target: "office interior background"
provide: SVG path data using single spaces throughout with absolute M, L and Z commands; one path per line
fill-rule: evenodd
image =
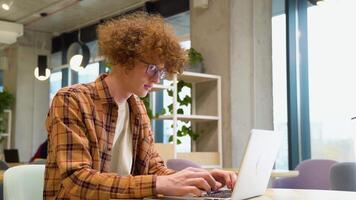
M 175 1 L 182 5 L 177 7 L 170 13 L 161 13 L 167 22 L 174 27 L 183 48 L 193 47 L 201 52 L 204 58 L 205 73 L 222 76 L 222 123 L 223 167 L 237 167 L 240 163 L 248 138 L 250 128 L 273 129 L 284 134 L 283 144 L 274 168 L 281 169 L 292 169 L 302 160 L 313 158 L 325 158 L 340 161 L 355 161 L 356 123 L 356 96 L 353 91 L 355 82 L 356 66 L 355 55 L 356 49 L 356 27 L 354 23 L 356 2 L 352 0 L 325 0 L 320 2 L 303 0 L 209 0 L 203 1 Z M 100 74 L 110 70 L 98 56 L 97 42 L 93 33 L 94 25 L 115 16 L 134 10 L 147 9 L 147 0 L 121 1 L 68 0 L 62 1 L 14 1 L 11 9 L 0 11 L 0 20 L 24 24 L 24 34 L 11 44 L 0 44 L 0 91 L 7 89 L 17 98 L 12 108 L 11 141 L 11 148 L 18 148 L 21 161 L 28 161 L 46 137 L 44 123 L 51 100 L 59 88 L 75 84 L 93 81 Z M 76 39 L 79 35 L 89 48 L 91 57 L 88 65 L 83 71 L 77 72 L 71 69 L 66 61 L 64 45 Z M 49 57 L 50 78 L 44 81 L 37 80 L 33 72 L 37 65 L 37 57 L 40 53 Z M 156 142 L 168 143 L 171 126 L 171 121 L 157 122 L 153 121 L 152 126 L 154 130 Z M 157 110 L 170 104 L 171 100 L 166 91 L 155 96 L 153 108 Z M 192 149 L 190 137 L 186 136 L 178 147 L 178 152 L 188 152 Z M 191 90 L 185 89 L 184 94 L 190 94 Z M 1 141 L 4 149 L 6 139 Z M 169 0 L 161 0 L 162 4 Z

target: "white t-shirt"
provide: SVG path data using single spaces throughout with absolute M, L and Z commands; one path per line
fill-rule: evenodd
M 132 163 L 133 154 L 132 145 L 132 137 L 129 120 L 130 119 L 129 112 L 129 107 L 127 102 L 119 103 L 118 116 L 117 123 L 114 136 L 112 152 L 111 167 L 110 171 L 118 173 L 121 176 L 125 176 L 130 175 Z

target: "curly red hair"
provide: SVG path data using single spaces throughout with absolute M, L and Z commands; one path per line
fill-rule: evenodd
M 164 63 L 168 73 L 183 72 L 183 66 L 187 60 L 186 54 L 180 46 L 177 38 L 174 33 L 173 29 L 170 25 L 166 24 L 161 16 L 149 14 L 145 12 L 135 12 L 107 22 L 98 26 L 97 30 L 98 36 L 98 41 L 101 55 L 105 57 L 106 61 L 111 65 L 121 64 L 129 68 L 133 68 L 136 59 L 142 59 L 148 56 L 154 56 Z

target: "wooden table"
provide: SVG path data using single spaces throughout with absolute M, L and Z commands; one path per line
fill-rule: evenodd
M 261 196 L 248 199 L 251 200 L 356 200 L 356 192 L 337 191 L 329 190 L 311 190 L 291 189 L 267 189 L 267 191 Z M 143 198 L 146 200 L 166 199 L 168 200 L 168 198 Z

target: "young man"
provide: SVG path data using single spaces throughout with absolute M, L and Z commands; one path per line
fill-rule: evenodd
M 140 198 L 157 194 L 174 195 L 196 194 L 201 195 L 202 191 L 214 190 L 225 185 L 232 189 L 236 179 L 235 173 L 216 170 L 209 172 L 205 170 L 190 168 L 176 173 L 165 167 L 163 162 L 153 146 L 153 138 L 149 120 L 144 105 L 139 97 L 143 97 L 151 90 L 152 86 L 167 75 L 181 71 L 186 60 L 186 56 L 181 48 L 170 27 L 166 25 L 161 17 L 140 12 L 124 16 L 98 27 L 98 39 L 101 54 L 112 67 L 112 71 L 108 74 L 101 75 L 95 82 L 87 84 L 78 84 L 59 90 L 52 102 L 46 122 L 49 145 L 45 176 L 44 199 L 91 199 Z

